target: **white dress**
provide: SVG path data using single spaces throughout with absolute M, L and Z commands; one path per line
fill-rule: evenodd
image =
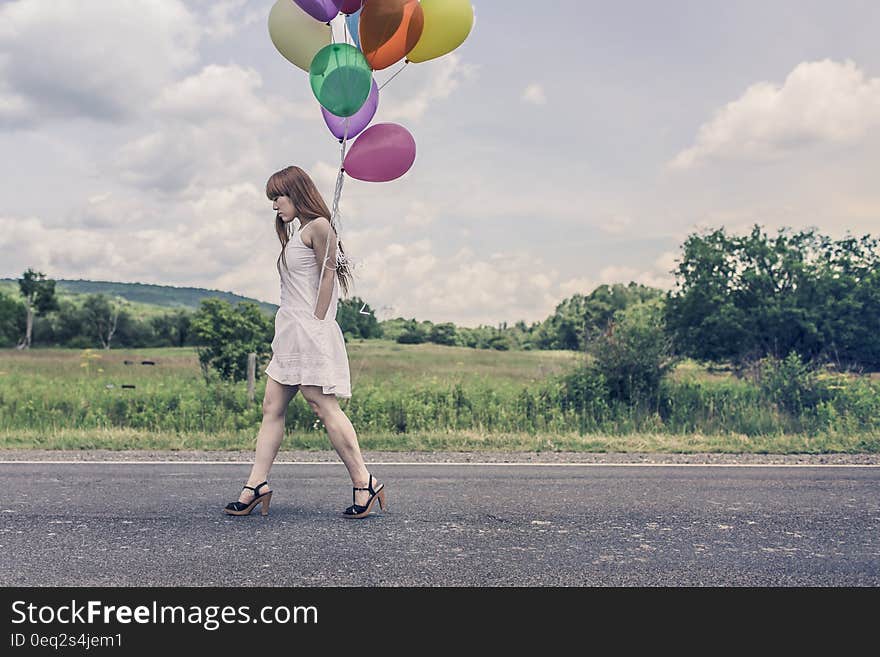
M 275 331 L 272 343 L 272 357 L 265 371 L 268 376 L 282 384 L 322 386 L 323 393 L 347 398 L 351 396 L 349 363 L 343 335 L 336 318 L 338 303 L 339 282 L 335 269 L 326 268 L 324 276 L 332 275 L 334 283 L 329 306 L 324 320 L 317 319 L 313 311 L 315 307 L 320 271 L 313 249 L 303 243 L 298 227 L 284 249 L 289 271 L 281 261 L 280 306 L 275 316 Z

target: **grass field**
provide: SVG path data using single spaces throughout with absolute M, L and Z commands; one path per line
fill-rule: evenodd
M 880 408 L 880 388 L 865 376 L 838 400 L 796 417 L 762 401 L 756 389 L 724 372 L 709 372 L 694 362 L 683 362 L 668 380 L 666 409 L 662 414 L 603 403 L 585 407 L 570 403 L 570 391 L 559 378 L 578 369 L 584 356 L 566 351 L 494 351 L 432 345 L 403 345 L 388 341 L 353 341 L 348 344 L 354 398 L 339 402 L 353 423 L 365 450 L 477 450 L 663 452 L 847 453 L 880 451 L 877 424 Z M 163 348 L 134 350 L 0 349 L 0 448 L 87 449 L 252 449 L 259 428 L 265 376 L 259 364 L 255 402 L 248 403 L 245 383 L 204 382 L 194 348 Z M 285 449 L 330 449 L 324 428 L 299 394 L 288 409 Z

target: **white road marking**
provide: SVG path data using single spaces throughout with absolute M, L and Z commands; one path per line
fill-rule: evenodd
M 388 466 L 456 466 L 511 467 L 536 466 L 545 467 L 716 467 L 787 468 L 880 468 L 880 464 L 806 464 L 702 463 L 600 463 L 504 462 L 398 462 L 368 461 L 367 465 Z M 87 464 L 164 465 L 252 465 L 253 461 L 170 461 L 82 460 L 67 461 L 63 460 L 0 460 L 0 465 L 15 464 L 64 464 L 68 465 Z M 343 465 L 342 461 L 275 461 L 273 465 Z

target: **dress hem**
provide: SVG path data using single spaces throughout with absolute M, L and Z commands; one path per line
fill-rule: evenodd
M 351 398 L 351 392 L 346 393 L 342 391 L 329 390 L 336 387 L 335 385 L 329 385 L 318 382 L 313 383 L 304 381 L 302 376 L 298 378 L 301 380 L 295 382 L 287 381 L 280 381 L 277 377 L 272 375 L 267 368 L 264 373 L 281 385 L 300 385 L 321 386 L 323 394 L 330 394 L 344 398 Z

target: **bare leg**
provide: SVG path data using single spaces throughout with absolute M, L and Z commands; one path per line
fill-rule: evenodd
M 345 465 L 354 487 L 364 488 L 368 486 L 370 473 L 365 464 L 360 449 L 355 429 L 349 419 L 339 406 L 338 401 L 334 395 L 324 395 L 320 386 L 302 386 L 302 394 L 324 424 L 326 428 L 330 442 Z M 365 504 L 369 497 L 369 491 L 355 491 L 355 502 L 360 505 Z M 380 482 L 374 476 L 373 481 L 374 488 L 378 486 Z
M 268 377 L 263 404 L 263 417 L 261 427 L 257 439 L 254 464 L 247 482 L 248 486 L 254 487 L 258 484 L 268 480 L 268 475 L 283 439 L 286 413 L 289 404 L 299 389 L 298 385 L 284 385 Z M 248 503 L 254 498 L 254 492 L 248 489 L 243 489 L 238 501 Z M 261 494 L 269 491 L 272 487 L 264 487 L 260 490 Z

